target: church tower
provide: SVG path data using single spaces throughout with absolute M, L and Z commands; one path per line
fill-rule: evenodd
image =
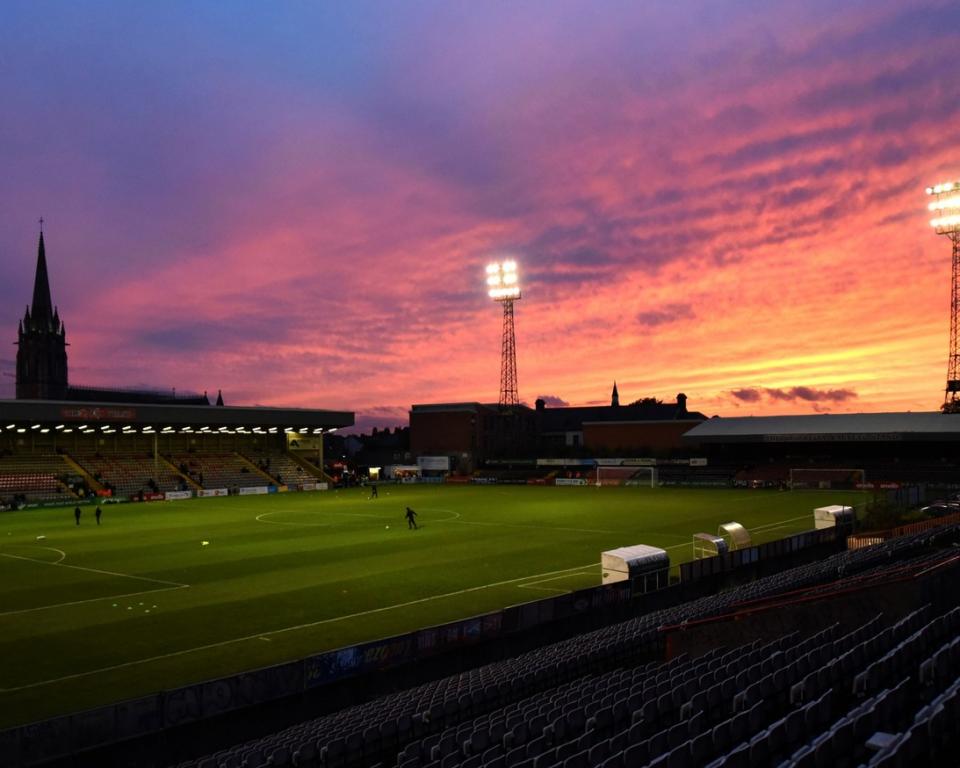
M 16 380 L 16 399 L 64 400 L 67 394 L 67 364 L 65 328 L 59 317 L 57 309 L 52 305 L 42 229 L 39 241 L 32 305 L 28 307 L 19 326 Z
M 619 400 L 619 395 L 616 383 L 614 381 L 611 400 L 611 407 L 617 407 L 620 405 Z

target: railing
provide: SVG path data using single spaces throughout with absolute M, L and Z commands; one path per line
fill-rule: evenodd
M 953 514 L 896 527 L 885 530 L 855 534 L 848 537 L 847 544 L 848 549 L 857 549 L 882 543 L 887 540 L 921 532 L 945 525 L 956 523 L 960 523 L 960 513 Z

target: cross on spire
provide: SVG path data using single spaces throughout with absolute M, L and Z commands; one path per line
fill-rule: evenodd
M 44 218 L 41 216 L 38 221 L 39 221 L 40 229 L 41 235 L 43 231 Z

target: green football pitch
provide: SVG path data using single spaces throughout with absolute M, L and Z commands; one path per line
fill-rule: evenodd
M 736 519 L 760 542 L 812 528 L 812 508 L 833 503 L 862 505 L 866 497 L 856 492 L 505 486 L 381 486 L 378 500 L 365 489 L 105 506 L 102 525 L 96 526 L 92 507 L 85 507 L 79 527 L 70 508 L 25 510 L 0 514 L 0 728 L 101 705 L 462 618 L 600 583 L 599 554 L 606 549 L 640 543 L 666 548 L 675 564 L 691 558 L 691 535 Z M 406 505 L 417 511 L 420 530 L 408 530 L 404 515 Z

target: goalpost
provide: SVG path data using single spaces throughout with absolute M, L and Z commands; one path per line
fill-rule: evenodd
M 609 486 L 657 487 L 657 469 L 653 466 L 610 466 L 598 465 L 596 469 L 596 479 L 595 483 L 596 487 Z
M 790 468 L 789 473 L 789 487 L 793 489 L 852 489 L 866 482 L 866 472 L 861 468 L 826 468 L 807 467 L 803 468 Z

